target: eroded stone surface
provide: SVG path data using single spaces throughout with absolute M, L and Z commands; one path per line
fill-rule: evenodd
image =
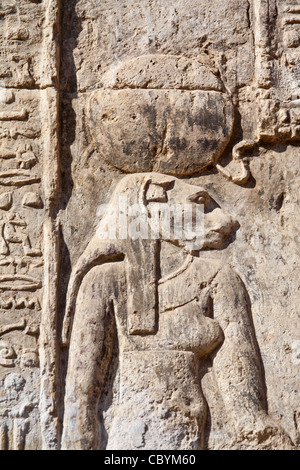
M 161 0 L 0 1 L 0 449 L 298 449 L 300 444 L 299 371 L 300 364 L 299 303 L 299 140 L 300 134 L 299 89 L 300 5 L 298 0 L 202 0 L 165 2 Z M 161 213 L 172 205 L 204 206 L 204 233 L 195 246 L 190 232 L 175 240 L 158 226 L 154 211 L 159 203 Z M 158 237 L 128 238 L 126 208 L 136 206 L 152 221 L 152 230 Z M 115 220 L 111 208 L 123 204 L 116 236 L 112 236 Z M 142 234 L 138 222 L 133 229 Z

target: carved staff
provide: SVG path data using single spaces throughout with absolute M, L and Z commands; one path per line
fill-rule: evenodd
M 43 449 L 56 449 L 58 440 L 57 397 L 57 298 L 58 278 L 59 244 L 57 214 L 57 206 L 60 193 L 59 160 L 59 93 L 58 88 L 59 72 L 58 68 L 60 51 L 59 44 L 59 29 L 60 17 L 59 0 L 45 0 L 44 44 L 43 48 L 44 54 L 44 59 L 41 63 L 41 86 L 46 88 L 41 91 L 41 114 L 45 118 L 42 126 L 43 144 L 43 175 L 42 179 L 45 198 L 44 247 L 44 284 L 42 313 L 40 327 L 40 365 L 41 377 L 40 404 L 41 426 L 43 445 Z

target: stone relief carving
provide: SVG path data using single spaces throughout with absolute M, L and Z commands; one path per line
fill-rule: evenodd
M 226 411 L 232 421 L 231 446 L 247 445 L 256 448 L 269 448 L 273 438 L 283 446 L 289 446 L 289 437 L 267 416 L 261 367 L 245 288 L 239 276 L 228 266 L 224 266 L 215 260 L 202 260 L 200 254 L 185 252 L 182 256 L 182 265 L 161 278 L 159 272 L 174 261 L 159 248 L 149 246 L 149 242 L 120 240 L 114 242 L 104 239 L 98 229 L 74 268 L 70 280 L 62 343 L 69 343 L 71 318 L 74 312 L 66 387 L 64 427 L 62 445 L 64 449 L 98 449 L 104 445 L 108 449 L 204 449 L 204 433 L 207 410 L 199 379 L 199 371 L 203 370 L 207 359 L 211 358 Z M 112 206 L 120 196 L 126 194 L 130 203 L 143 201 L 146 185 L 171 185 L 172 189 L 166 190 L 168 200 L 178 203 L 201 197 L 207 211 L 205 225 L 204 250 L 222 249 L 238 223 L 217 206 L 206 191 L 181 180 L 154 173 L 128 176 L 121 180 L 112 199 Z M 101 435 L 97 409 L 103 395 L 116 343 L 119 365 L 117 376 L 116 404 L 105 424 Z M 178 242 L 184 252 L 188 240 L 182 240 Z M 109 211 L 105 223 L 110 225 L 112 221 Z M 167 239 L 158 243 L 170 243 Z
M 298 143 L 300 134 L 299 97 L 299 0 L 267 0 L 203 0 L 163 2 L 159 0 L 117 1 L 1 0 L 0 11 L 0 449 L 224 449 L 293 449 L 299 447 L 300 411 L 296 391 L 299 381 L 299 320 L 298 305 L 299 243 L 296 226 L 299 201 Z M 197 248 L 189 236 L 173 238 L 158 228 L 153 210 L 156 206 L 189 205 L 194 209 L 204 204 L 204 233 Z M 124 235 L 126 211 L 119 213 L 121 237 L 108 237 L 116 224 L 109 209 L 99 216 L 99 207 L 118 204 L 125 197 L 130 207 L 138 205 L 157 237 L 139 238 L 144 228 L 135 223 L 136 240 Z M 172 230 L 178 229 L 173 213 Z
M 283 447 L 290 446 L 289 437 L 268 417 L 262 371 L 245 288 L 235 272 L 216 261 L 202 260 L 194 254 L 187 254 L 180 267 L 160 278 L 161 268 L 170 262 L 169 256 L 161 256 L 160 244 L 171 241 L 161 238 L 159 242 L 118 240 L 115 244 L 101 235 L 101 224 L 71 273 L 62 342 L 68 344 L 72 315 L 75 315 L 71 339 L 66 387 L 62 449 L 95 449 L 103 447 L 109 449 L 205 449 L 206 400 L 201 391 L 199 369 L 203 373 L 203 365 L 210 357 L 224 406 L 232 423 L 229 446 L 242 449 L 246 441 L 249 448 L 271 448 L 273 438 Z M 240 158 L 239 150 L 251 147 L 252 143 L 242 142 L 235 147 L 233 153 L 236 160 L 240 159 L 241 173 L 235 178 L 217 163 L 231 137 L 233 122 L 233 106 L 229 97 L 223 98 L 221 82 L 207 67 L 197 61 L 165 56 L 144 56 L 112 68 L 102 81 L 103 88 L 91 95 L 88 113 L 92 138 L 102 157 L 117 168 L 134 174 L 135 169 L 183 175 L 204 171 L 210 165 L 214 165 L 223 175 L 240 184 L 246 183 L 250 173 Z M 119 183 L 111 201 L 112 206 L 117 206 L 117 199 L 126 194 L 131 204 L 148 204 L 147 194 L 150 190 L 149 201 L 181 203 L 202 201 L 206 210 L 203 250 L 222 249 L 237 223 L 214 204 L 208 192 L 174 178 L 169 178 L 157 173 L 144 173 L 126 177 Z M 97 414 L 117 342 L 119 367 L 117 377 L 116 406 L 107 411 L 108 419 L 102 418 L 102 434 Z M 101 222 L 108 227 L 114 223 L 109 212 Z M 186 248 L 187 240 L 176 241 L 179 246 Z M 249 401 L 244 398 L 251 389 Z
M 53 76 L 50 71 L 52 59 L 56 56 L 52 33 L 47 28 L 52 28 L 55 15 L 55 2 L 51 2 L 53 10 L 49 12 L 49 2 L 32 1 L 18 2 L 11 0 L 2 0 L 0 8 L 0 205 L 1 246 L 0 251 L 0 349 L 0 450 L 11 450 L 36 449 L 42 446 L 42 414 L 44 405 L 42 386 L 43 380 L 41 370 L 47 371 L 44 349 L 45 337 L 45 316 L 51 321 L 48 310 L 53 300 L 49 301 L 49 288 L 44 278 L 51 257 L 46 253 L 47 259 L 45 260 L 43 244 L 51 218 L 48 211 L 51 204 L 51 192 L 57 186 L 51 186 L 52 177 L 56 178 L 55 167 L 55 157 L 51 159 L 53 177 L 47 168 L 49 156 L 56 153 L 49 149 L 50 131 L 53 146 L 55 139 L 56 110 L 53 105 L 56 90 L 47 87 L 53 86 Z M 47 57 L 47 65 L 41 56 L 45 53 Z M 51 53 L 47 43 L 50 39 Z M 49 231 L 51 236 L 53 226 Z
M 185 176 L 201 172 L 210 165 L 215 165 L 224 175 L 238 183 L 246 182 L 249 177 L 247 169 L 243 166 L 240 174 L 233 177 L 221 167 L 217 163 L 229 141 L 233 131 L 233 102 L 220 78 L 217 70 L 200 60 L 181 57 L 155 54 L 136 58 L 113 68 L 102 79 L 102 89 L 93 93 L 89 105 L 89 123 L 92 137 L 103 158 L 116 167 L 126 172 L 145 171 L 156 171 Z M 239 160 L 239 155 L 234 148 L 234 157 Z M 112 141 L 112 134 L 117 138 Z M 132 138 L 127 138 L 128 132 Z

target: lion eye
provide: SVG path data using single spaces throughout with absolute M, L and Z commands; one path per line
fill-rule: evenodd
M 206 198 L 206 197 L 202 195 L 203 196 L 199 196 L 194 202 L 197 204 L 205 204 Z
M 208 201 L 209 197 L 208 193 L 206 191 L 202 190 L 198 192 L 193 194 L 188 197 L 188 201 L 198 204 L 204 204 Z

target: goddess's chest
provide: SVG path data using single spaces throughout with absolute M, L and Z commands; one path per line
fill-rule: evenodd
M 178 272 L 174 275 L 160 281 L 158 287 L 158 293 L 159 311 L 162 312 L 176 308 L 187 304 L 195 300 L 206 302 L 204 297 L 206 297 L 213 279 L 215 276 L 218 270 L 211 266 L 203 266 L 198 260 L 194 260 L 182 272 Z

